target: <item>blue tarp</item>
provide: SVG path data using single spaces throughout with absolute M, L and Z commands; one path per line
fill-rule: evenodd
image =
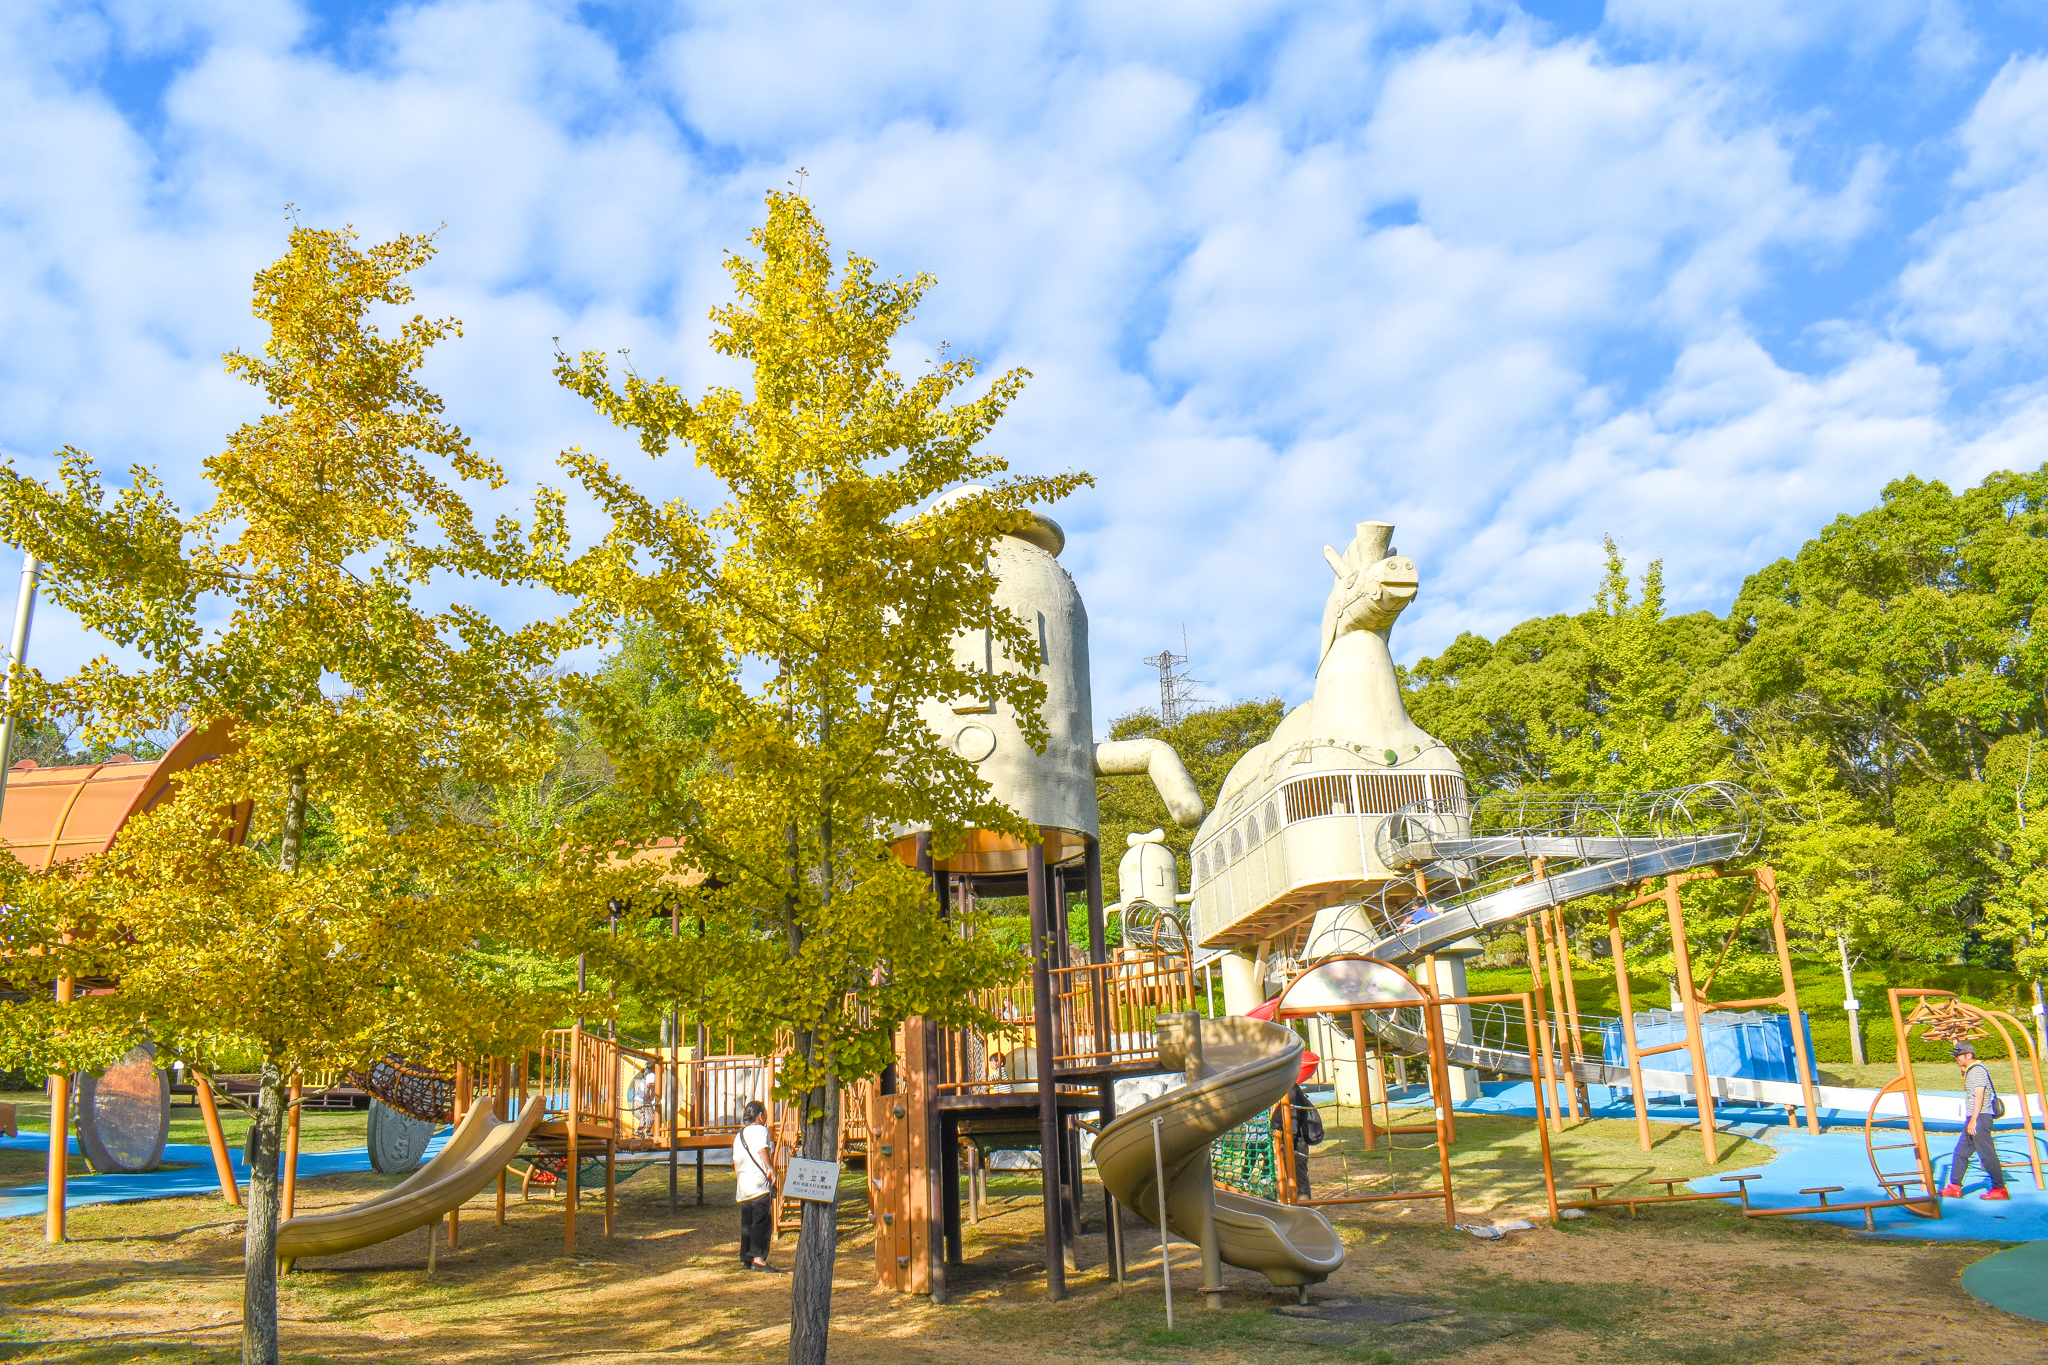
M 1772 1081 L 1798 1082 L 1797 1061 L 1789 1015 L 1754 1012 L 1737 1016 L 1713 1010 L 1704 1016 L 1702 1032 L 1709 1074 Z M 1686 1041 L 1684 1017 L 1661 1009 L 1636 1014 L 1636 1045 L 1644 1050 Z M 1682 1049 L 1644 1058 L 1645 1069 L 1690 1074 L 1693 1066 L 1690 1052 Z M 1620 1019 L 1604 1026 L 1604 1060 L 1610 1065 L 1627 1065 L 1627 1054 Z M 1800 1017 L 1808 1058 L 1814 1057 L 1809 1018 L 1802 1012 Z

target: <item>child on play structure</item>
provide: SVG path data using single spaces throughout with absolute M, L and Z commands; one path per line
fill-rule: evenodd
M 1953 1046 L 1952 1055 L 1964 1073 L 1966 1123 L 1952 1157 L 1950 1183 L 1941 1190 L 1942 1198 L 1960 1198 L 1973 1150 L 1981 1160 L 1991 1186 L 1980 1198 L 1986 1200 L 2006 1200 L 2010 1197 L 1993 1138 L 1993 1120 L 2003 1114 L 2003 1104 L 1997 1098 L 1988 1069 L 1976 1057 L 1973 1044 L 1963 1040 Z
M 771 1153 L 765 1105 L 756 1099 L 746 1103 L 742 1113 L 743 1125 L 733 1142 L 732 1157 L 737 1181 L 736 1195 L 741 1217 L 740 1257 L 743 1270 L 776 1272 L 767 1260 L 771 1231 L 774 1185 L 770 1169 Z

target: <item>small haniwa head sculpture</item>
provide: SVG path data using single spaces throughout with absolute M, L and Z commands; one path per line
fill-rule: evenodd
M 1319 656 L 1326 655 L 1339 637 L 1355 630 L 1371 630 L 1386 634 L 1402 610 L 1413 600 L 1420 585 L 1415 564 L 1391 548 L 1392 524 L 1379 521 L 1359 522 L 1355 537 L 1342 556 L 1326 544 L 1323 551 L 1336 576 L 1324 613 Z

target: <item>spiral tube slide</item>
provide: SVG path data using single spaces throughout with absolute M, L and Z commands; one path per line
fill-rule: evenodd
M 544 1097 L 536 1095 L 514 1120 L 499 1120 L 488 1103 L 475 1103 L 439 1154 L 418 1171 L 394 1187 L 353 1206 L 332 1212 L 292 1218 L 279 1226 L 276 1257 L 284 1271 L 298 1258 L 337 1255 L 370 1246 L 435 1222 L 476 1195 L 515 1158 L 540 1121 L 545 1107 Z
M 1159 1120 L 1159 1153 L 1165 1176 L 1165 1225 L 1175 1234 L 1203 1248 L 1205 1265 L 1215 1260 L 1263 1274 L 1277 1286 L 1304 1286 L 1325 1280 L 1344 1262 L 1343 1246 L 1328 1221 L 1314 1208 L 1293 1207 L 1214 1186 L 1208 1156 L 1211 1141 L 1284 1100 L 1298 1076 L 1303 1043 L 1289 1028 L 1243 1017 L 1203 1019 L 1191 1013 L 1161 1017 L 1158 1043 L 1162 1065 L 1184 1069 L 1189 1079 L 1184 1087 L 1148 1101 L 1105 1125 L 1092 1148 L 1100 1180 L 1111 1195 L 1157 1225 L 1162 1220 L 1152 1121 Z M 1205 1291 L 1221 1284 L 1205 1274 Z

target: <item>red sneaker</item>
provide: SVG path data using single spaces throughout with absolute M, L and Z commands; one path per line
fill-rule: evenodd
M 1948 1198 L 1960 1198 L 1963 1194 L 1962 1186 L 1955 1184 L 1949 1184 L 1941 1189 L 1939 1197 Z
M 2009 1191 L 2003 1186 L 1996 1186 L 1989 1189 L 1980 1196 L 1980 1200 L 1997 1200 L 2004 1201 L 2010 1199 Z

